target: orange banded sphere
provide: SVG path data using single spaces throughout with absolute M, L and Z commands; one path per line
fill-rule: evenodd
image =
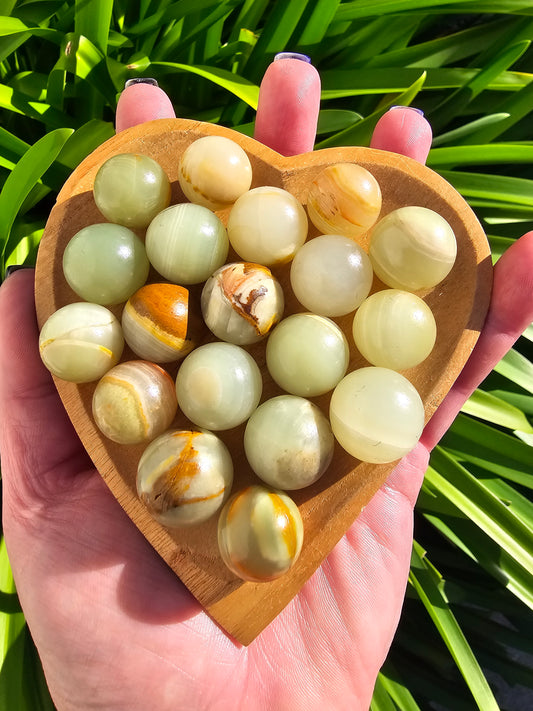
M 120 363 L 105 374 L 98 383 L 94 392 L 92 404 L 93 417 L 100 431 L 111 440 L 120 444 L 138 444 L 150 441 L 165 431 L 171 425 L 177 410 L 177 400 L 175 392 L 174 382 L 167 372 L 155 364 L 146 361 L 139 360 Z
M 158 363 L 168 363 L 182 359 L 198 345 L 202 332 L 202 323 L 199 315 L 195 313 L 190 301 L 188 289 L 178 285 L 163 283 L 147 284 L 133 294 L 125 305 L 122 316 L 122 326 L 125 340 L 132 350 L 141 358 Z
M 310 220 L 322 234 L 339 234 L 355 239 L 372 227 L 378 219 L 382 204 L 382 195 L 378 181 L 368 170 L 354 163 L 339 163 L 327 167 L 320 171 L 311 184 L 307 199 L 307 209 Z
M 218 526 L 218 541 L 221 557 L 229 569 L 241 579 L 256 582 L 271 581 L 286 573 L 298 559 L 303 543 L 303 523 L 298 508 L 292 499 L 283 492 L 256 485 L 247 487 L 233 495 L 224 506 L 220 515 Z

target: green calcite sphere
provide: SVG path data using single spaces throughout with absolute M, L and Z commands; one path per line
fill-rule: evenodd
M 328 234 L 319 236 L 306 242 L 297 252 L 291 265 L 290 278 L 292 289 L 297 299 L 307 310 L 320 315 L 334 317 L 345 315 L 356 309 L 368 295 L 372 286 L 373 270 L 369 257 L 359 245 L 351 238 L 335 234 Z
M 448 275 L 454 265 L 457 253 L 456 237 L 450 224 L 437 212 L 421 206 L 406 206 L 390 212 L 372 228 L 369 255 L 376 275 L 389 287 L 413 292 L 434 287 Z
M 63 270 L 65 278 L 71 288 L 84 300 L 103 305 L 114 305 L 124 302 L 146 282 L 150 266 L 143 243 L 132 230 L 120 225 L 107 223 L 101 223 L 88 226 L 76 233 L 68 243 L 63 256 Z
M 226 430 L 237 426 L 246 420 L 258 405 L 262 392 L 263 383 L 260 370 L 252 356 L 240 346 L 221 342 L 214 342 L 198 347 L 187 356 L 181 365 L 176 378 L 176 392 L 180 409 L 197 426 L 211 430 Z
M 377 292 L 366 299 L 356 311 L 353 322 L 353 336 L 355 344 L 362 355 L 373 365 L 385 367 L 395 370 L 404 370 L 418 365 L 432 352 L 436 338 L 436 322 L 430 307 L 420 298 L 413 293 L 394 289 L 386 289 Z
M 107 220 L 135 229 L 142 229 L 148 226 L 153 217 L 170 204 L 171 194 L 170 182 L 162 167 L 153 159 L 145 155 L 126 153 L 111 157 L 101 166 L 95 177 L 93 194 L 97 207 Z
M 225 227 L 220 219 L 210 210 L 200 205 L 189 203 L 182 203 L 167 208 L 157 215 L 149 225 L 146 235 L 146 248 L 149 261 L 160 274 L 171 282 L 181 285 L 197 284 L 206 281 L 213 272 L 224 264 L 229 250 L 229 243 Z
M 295 490 L 308 486 L 318 480 L 330 464 L 334 448 L 334 439 L 328 419 L 317 406 L 307 399 L 291 395 L 282 395 L 267 400 L 259 406 L 251 416 L 246 426 L 244 437 L 244 446 L 247 459 L 254 472 L 268 485 L 285 490 Z
M 267 367 L 274 381 L 283 389 L 291 394 L 306 397 L 318 396 L 332 390 L 345 374 L 349 363 L 349 349 L 347 341 L 341 329 L 329 318 L 310 313 L 301 313 L 292 315 L 284 319 L 274 328 L 267 341 L 266 356 Z
M 424 424 L 424 407 L 420 396 L 415 388 L 403 375 L 387 368 L 375 367 L 366 367 L 351 372 L 342 379 L 333 392 L 330 403 L 330 422 L 335 437 L 341 446 L 350 454 L 360 460 L 371 463 L 387 463 L 401 458 L 414 448 L 422 432 Z

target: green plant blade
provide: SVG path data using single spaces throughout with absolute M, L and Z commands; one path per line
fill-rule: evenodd
M 528 433 L 533 434 L 533 428 L 522 411 L 492 394 L 479 389 L 477 389 L 471 396 L 461 409 L 463 412 L 512 430 L 519 430 Z
M 2 274 L 5 260 L 9 256 L 15 245 L 10 238 L 11 229 L 16 216 L 27 196 L 56 158 L 67 140 L 73 133 L 72 129 L 58 129 L 46 135 L 31 147 L 27 151 L 10 174 L 7 179 L 0 195 L 0 236 L 2 244 Z
M 429 615 L 456 663 L 481 711 L 499 711 L 498 705 L 476 659 L 439 585 L 440 576 L 429 562 L 425 556 L 425 551 L 414 541 L 409 580 L 422 601 Z
M 212 67 L 192 66 L 170 62 L 155 62 L 150 66 L 164 68 L 168 71 L 180 72 L 190 72 L 206 79 L 221 87 L 234 95 L 246 103 L 256 110 L 259 96 L 259 87 L 246 79 L 236 75 L 228 71 Z
M 426 474 L 430 483 L 439 491 L 448 498 L 472 521 L 521 565 L 527 570 L 533 570 L 533 532 L 520 517 L 516 515 L 485 486 L 454 458 L 439 446 L 432 452 L 431 463 Z

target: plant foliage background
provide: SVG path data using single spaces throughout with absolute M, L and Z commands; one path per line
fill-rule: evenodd
M 423 108 L 436 136 L 427 163 L 459 190 L 477 214 L 489 237 L 495 262 L 515 239 L 533 228 L 533 50 L 533 5 L 530 0 L 353 0 L 138 0 L 0 0 L 0 266 L 34 262 L 37 246 L 56 193 L 71 170 L 100 143 L 113 135 L 114 108 L 127 78 L 153 76 L 172 98 L 178 116 L 220 123 L 250 134 L 262 75 L 276 51 L 290 50 L 308 53 L 321 73 L 323 90 L 317 147 L 368 143 L 375 121 L 394 103 Z M 533 330 L 531 326 L 471 398 L 432 457 L 417 507 L 415 541 L 405 610 L 390 656 L 378 678 L 372 711 L 532 709 L 533 705 L 533 508 L 531 491 L 533 483 L 533 367 L 531 362 Z M 0 710 L 11 711 L 53 709 L 37 656 L 19 606 L 3 541 L 0 548 Z

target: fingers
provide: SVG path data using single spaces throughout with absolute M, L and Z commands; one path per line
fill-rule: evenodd
M 118 101 L 116 113 L 116 133 L 133 126 L 149 121 L 162 118 L 175 118 L 175 113 L 169 97 L 157 84 L 156 80 L 150 79 L 141 79 L 128 81 Z
M 312 151 L 315 143 L 319 109 L 321 84 L 319 75 L 306 56 L 284 53 L 276 56 L 275 60 L 267 69 L 261 83 L 254 133 L 255 139 L 283 155 L 289 156 Z
M 74 462 L 79 470 L 89 468 L 90 462 L 64 410 L 51 377 L 40 360 L 38 345 L 38 331 L 34 302 L 34 270 L 19 270 L 7 278 L 0 290 L 0 372 L 10 376 L 0 378 L 0 411 L 8 416 L 1 417 L 0 444 L 4 490 L 6 500 L 14 495 L 18 502 L 29 506 L 31 501 L 43 500 L 59 488 Z
M 376 125 L 371 141 L 370 147 L 397 153 L 414 159 L 421 163 L 425 164 L 432 143 L 432 132 L 430 124 L 424 117 L 422 112 L 410 107 L 398 106 L 392 108 L 382 116 Z
M 511 347 L 525 329 L 533 320 L 533 232 L 529 232 L 516 241 L 495 264 L 493 288 L 488 314 L 483 330 L 471 355 L 460 375 L 424 430 L 421 440 L 429 450 L 434 447 L 452 423 L 463 404 Z

